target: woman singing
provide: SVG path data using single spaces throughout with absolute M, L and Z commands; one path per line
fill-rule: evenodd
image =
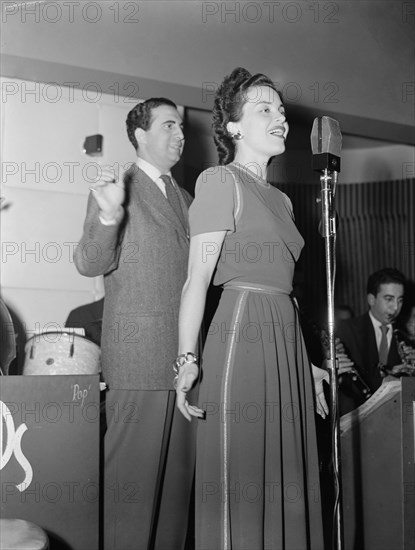
M 216 94 L 213 116 L 214 138 L 218 152 L 220 166 L 209 168 L 200 175 L 196 184 L 196 197 L 190 209 L 191 244 L 187 279 L 182 294 L 179 323 L 179 355 L 175 363 L 177 398 L 177 405 L 186 418 L 205 416 L 198 427 L 196 480 L 196 546 L 197 550 L 323 549 L 323 541 L 314 409 L 324 417 L 328 412 L 322 389 L 322 380 L 327 372 L 310 365 L 298 321 L 298 313 L 291 297 L 294 268 L 304 242 L 295 225 L 291 203 L 287 196 L 267 181 L 267 166 L 271 158 L 284 152 L 288 126 L 282 101 L 271 80 L 262 74 L 251 75 L 246 69 L 237 68 L 223 81 Z M 206 301 L 206 295 L 212 276 L 214 284 L 224 287 L 220 302 L 208 332 L 199 374 L 199 360 L 195 353 Z M 185 394 L 201 374 L 200 408 L 189 404 Z M 312 372 L 317 380 L 314 392 Z

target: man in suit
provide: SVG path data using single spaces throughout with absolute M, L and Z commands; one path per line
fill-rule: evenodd
M 124 175 L 123 181 L 117 182 L 112 174 L 105 172 L 90 193 L 83 235 L 75 252 L 75 263 L 80 273 L 87 276 L 104 275 L 105 297 L 101 343 L 103 377 L 109 388 L 106 396 L 107 430 L 105 437 L 104 550 L 140 550 L 144 549 L 179 550 L 184 549 L 194 465 L 194 429 L 176 409 L 172 364 L 178 352 L 178 316 L 181 291 L 186 278 L 189 241 L 187 212 L 192 197 L 174 181 L 170 171 L 180 158 L 184 146 L 183 124 L 175 104 L 166 98 L 153 98 L 135 106 L 127 116 L 127 134 L 137 153 L 137 160 Z
M 379 388 L 382 382 L 381 366 L 390 368 L 401 363 L 395 339 L 393 335 L 393 323 L 400 313 L 403 303 L 405 287 L 405 277 L 399 270 L 391 268 L 384 268 L 369 276 L 367 284 L 367 297 L 369 308 L 368 312 L 358 317 L 340 321 L 335 334 L 340 340 L 348 357 L 353 362 L 353 366 L 373 393 Z M 347 413 L 364 403 L 365 396 L 360 389 L 359 383 L 354 381 L 348 372 L 351 366 L 342 367 L 340 363 L 339 374 L 339 400 L 340 416 Z

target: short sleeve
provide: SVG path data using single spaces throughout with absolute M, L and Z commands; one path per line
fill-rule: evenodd
M 293 208 L 291 200 L 285 193 L 281 192 L 283 196 L 287 210 L 290 216 L 293 220 L 295 219 L 294 216 Z
M 219 166 L 205 170 L 200 174 L 197 180 L 195 188 L 195 197 L 189 209 L 189 215 L 190 235 L 194 236 L 198 234 L 219 231 L 235 231 L 235 220 L 234 216 L 235 202 L 235 185 L 232 173 L 223 166 Z

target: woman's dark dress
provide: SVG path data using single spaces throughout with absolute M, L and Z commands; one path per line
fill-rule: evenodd
M 233 163 L 225 167 L 210 168 L 199 176 L 196 187 L 196 197 L 190 209 L 191 235 L 227 230 L 214 277 L 214 284 L 224 287 L 218 308 L 209 329 L 203 355 L 199 405 L 206 411 L 206 420 L 198 423 L 196 490 L 196 550 L 282 550 L 323 549 L 323 540 L 312 375 L 298 320 L 298 315 L 290 296 L 295 265 L 304 243 L 294 223 L 291 204 L 286 195 L 240 165 Z M 216 249 L 207 236 L 202 250 L 206 257 Z

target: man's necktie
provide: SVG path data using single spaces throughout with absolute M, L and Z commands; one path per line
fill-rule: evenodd
M 387 364 L 388 352 L 388 348 L 387 333 L 389 329 L 390 328 L 383 324 L 380 327 L 382 333 L 380 345 L 379 350 L 379 361 L 382 365 L 386 365 Z
M 182 223 L 185 224 L 185 220 L 181 206 L 179 197 L 176 189 L 169 175 L 161 175 L 160 178 L 165 184 L 167 198 L 171 205 L 173 209 L 179 218 Z

